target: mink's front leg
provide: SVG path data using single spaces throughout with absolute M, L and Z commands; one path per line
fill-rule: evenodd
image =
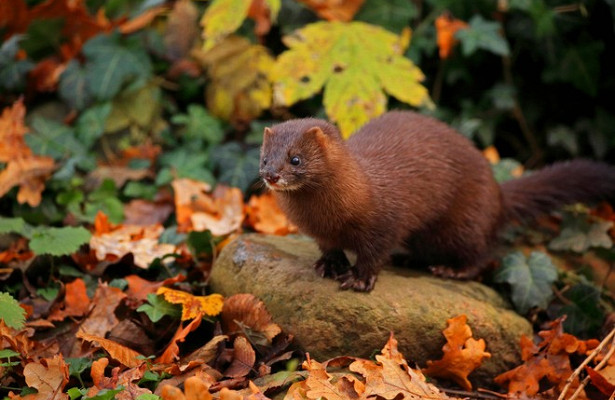
M 347 275 L 350 267 L 350 263 L 342 249 L 329 249 L 327 250 L 322 250 L 322 256 L 318 259 L 314 265 L 316 272 L 322 277 L 328 277 L 334 279 L 338 279 L 339 277 Z
M 374 287 L 378 273 L 385 261 L 379 254 L 375 254 L 371 249 L 360 249 L 357 253 L 357 260 L 356 264 L 343 279 L 337 279 L 341 281 L 340 288 L 344 290 L 349 289 L 362 292 L 370 292 Z M 382 254 L 388 254 L 387 252 Z

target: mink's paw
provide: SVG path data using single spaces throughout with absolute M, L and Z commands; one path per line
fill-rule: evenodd
M 341 282 L 340 288 L 343 290 L 351 289 L 355 291 L 362 292 L 367 292 L 371 291 L 374 287 L 376 280 L 377 275 L 371 275 L 365 278 L 359 278 L 351 274 L 347 274 L 349 275 L 346 279 Z
M 324 252 L 320 259 L 318 259 L 314 265 L 316 272 L 322 277 L 327 277 L 335 279 L 346 276 L 350 268 L 350 264 L 343 251 L 339 250 Z

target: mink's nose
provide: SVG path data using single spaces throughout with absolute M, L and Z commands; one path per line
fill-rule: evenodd
M 266 181 L 271 184 L 274 184 L 278 182 L 280 178 L 280 175 L 274 172 L 270 171 L 263 171 L 263 173 L 261 174 Z

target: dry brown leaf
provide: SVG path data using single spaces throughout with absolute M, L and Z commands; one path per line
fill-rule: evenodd
M 100 336 L 92 335 L 82 331 L 77 331 L 76 337 L 85 341 L 97 343 L 99 347 L 103 348 L 113 359 L 130 368 L 133 368 L 138 366 L 144 362 L 144 357 L 139 353 L 129 348 L 111 340 L 106 339 Z
M 6 326 L 3 319 L 0 318 L 0 349 L 11 349 L 21 354 L 23 358 L 27 358 L 34 347 L 35 343 L 27 336 L 32 333 L 25 329 L 19 331 L 10 327 Z
M 82 278 L 78 278 L 73 281 L 65 285 L 65 290 L 64 307 L 56 309 L 51 313 L 47 319 L 50 321 L 60 321 L 67 317 L 80 317 L 85 315 L 89 311 L 91 303 L 89 297 L 87 296 L 85 283 Z
M 223 296 L 216 294 L 205 296 L 195 296 L 189 293 L 182 291 L 170 289 L 166 287 L 161 287 L 157 290 L 157 294 L 164 296 L 165 300 L 173 304 L 182 304 L 182 315 L 181 320 L 183 321 L 195 318 L 202 315 L 215 316 L 221 312 L 223 306 L 224 300 Z
M 172 184 L 175 195 L 175 203 L 178 231 L 182 232 L 210 230 L 214 236 L 223 236 L 238 230 L 241 226 L 244 218 L 243 196 L 240 189 L 218 185 L 211 195 L 207 193 L 211 187 L 206 183 L 183 178 L 174 180 Z
M 82 330 L 90 334 L 103 337 L 116 326 L 119 322 L 115 314 L 115 310 L 126 297 L 126 295 L 120 289 L 109 286 L 105 283 L 100 282 L 92 301 L 93 308 L 88 317 L 82 323 L 80 327 Z
M 281 332 L 281 328 L 272 321 L 272 317 L 266 309 L 265 304 L 252 294 L 236 294 L 225 300 L 224 305 L 222 309 L 221 320 L 224 332 L 232 335 L 242 332 L 242 326 L 247 327 L 253 331 L 261 333 L 265 336 L 268 342 L 271 342 L 273 338 Z
M 216 335 L 204 345 L 198 349 L 186 356 L 181 359 L 181 363 L 184 364 L 188 363 L 192 361 L 197 361 L 205 363 L 211 363 L 216 357 L 221 343 L 228 340 L 228 336 L 224 335 Z
M 62 392 L 68 382 L 69 370 L 68 366 L 65 362 L 63 357 L 60 353 L 52 358 L 45 358 L 37 362 L 30 362 L 24 368 L 23 372 L 25 380 L 28 386 L 37 389 L 38 393 L 31 399 L 37 400 L 58 399 L 56 400 L 68 399 L 68 395 Z
M 13 261 L 25 261 L 30 259 L 34 257 L 34 253 L 28 249 L 28 239 L 20 237 L 15 240 L 11 242 L 8 248 L 0 253 L 0 263 L 4 264 L 8 264 Z
M 129 275 L 124 278 L 128 284 L 128 288 L 126 291 L 127 297 L 138 300 L 146 300 L 148 294 L 156 292 L 162 285 L 171 285 L 175 283 L 184 281 L 186 279 L 181 273 L 176 276 L 162 281 L 149 281 L 142 278 L 137 275 Z
M 331 21 L 339 21 L 346 22 L 351 21 L 358 10 L 360 9 L 364 2 L 364 0 L 298 0 L 311 8 L 322 18 Z
M 298 228 L 291 223 L 279 207 L 272 193 L 269 192 L 259 196 L 253 195 L 250 199 L 246 207 L 247 221 L 250 226 L 258 232 L 270 234 L 283 235 L 297 232 Z
M 135 199 L 124 205 L 124 224 L 129 225 L 148 226 L 150 225 L 163 224 L 173 212 L 173 206 L 171 203 L 163 202 L 156 202 L 140 199 Z
M 540 343 L 536 344 L 529 338 L 524 335 L 521 339 L 521 355 L 523 364 L 494 378 L 495 382 L 502 386 L 508 386 L 508 392 L 512 395 L 522 394 L 528 396 L 535 396 L 541 388 L 546 389 L 552 389 L 542 384 L 549 382 L 559 393 L 566 384 L 566 380 L 572 375 L 572 370 L 569 357 L 573 354 L 585 354 L 599 344 L 597 340 L 582 341 L 569 334 L 563 332 L 563 317 L 550 323 L 551 329 L 539 332 L 539 336 L 543 339 Z M 579 386 L 579 380 L 576 376 L 569 387 L 573 390 Z
M 152 7 L 146 10 L 142 13 L 131 19 L 119 25 L 118 30 L 123 34 L 128 34 L 133 33 L 142 29 L 151 24 L 151 23 L 155 18 L 163 13 L 167 10 L 167 5 L 159 5 L 161 6 Z
M 200 34 L 199 30 L 198 21 L 199 11 L 192 1 L 188 0 L 180 0 L 174 3 L 173 9 L 169 15 L 164 36 L 164 40 L 167 57 L 173 61 L 177 61 L 187 56 L 194 45 Z
M 176 342 L 183 342 L 188 334 L 199 327 L 202 320 L 202 314 L 200 314 L 189 323 L 189 324 L 184 327 L 180 325 L 174 336 L 162 355 L 156 359 L 156 363 L 168 364 L 173 362 L 179 358 L 179 348 Z
M 115 389 L 121 386 L 124 388 L 121 392 L 115 395 L 114 399 L 121 400 L 134 400 L 143 394 L 151 394 L 150 390 L 138 386 L 138 382 L 144 375 L 147 366 L 144 362 L 138 367 L 128 369 L 120 374 L 120 367 L 116 367 L 112 369 L 110 377 L 105 376 L 105 370 L 109 363 L 108 358 L 102 358 L 92 362 L 91 375 L 94 386 L 90 387 L 86 393 L 87 398 L 94 397 L 103 389 Z
M 461 315 L 447 320 L 448 327 L 443 332 L 447 342 L 443 347 L 444 354 L 441 360 L 433 361 L 427 361 L 428 367 L 422 371 L 427 375 L 453 380 L 459 385 L 466 390 L 472 390 L 472 385 L 466 377 L 473 371 L 481 365 L 483 359 L 491 357 L 490 353 L 484 351 L 486 346 L 484 339 L 476 340 L 472 338 L 472 332 L 470 327 L 466 323 L 468 318 L 464 315 Z
M 150 177 L 154 177 L 151 171 L 147 169 L 134 169 L 122 166 L 99 166 L 87 176 L 87 187 L 98 187 L 104 180 L 109 179 L 113 181 L 116 187 L 120 188 L 128 181 L 138 181 Z
M 234 378 L 239 378 L 247 376 L 252 370 L 256 359 L 256 355 L 253 348 L 244 336 L 237 336 L 233 344 L 233 359 L 229 367 L 224 371 L 223 376 Z

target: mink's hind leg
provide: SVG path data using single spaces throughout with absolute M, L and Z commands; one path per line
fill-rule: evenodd
M 314 265 L 316 272 L 322 277 L 329 277 L 335 279 L 339 279 L 339 277 L 347 275 L 351 265 L 342 249 L 337 249 L 322 250 L 322 256 L 318 259 Z

